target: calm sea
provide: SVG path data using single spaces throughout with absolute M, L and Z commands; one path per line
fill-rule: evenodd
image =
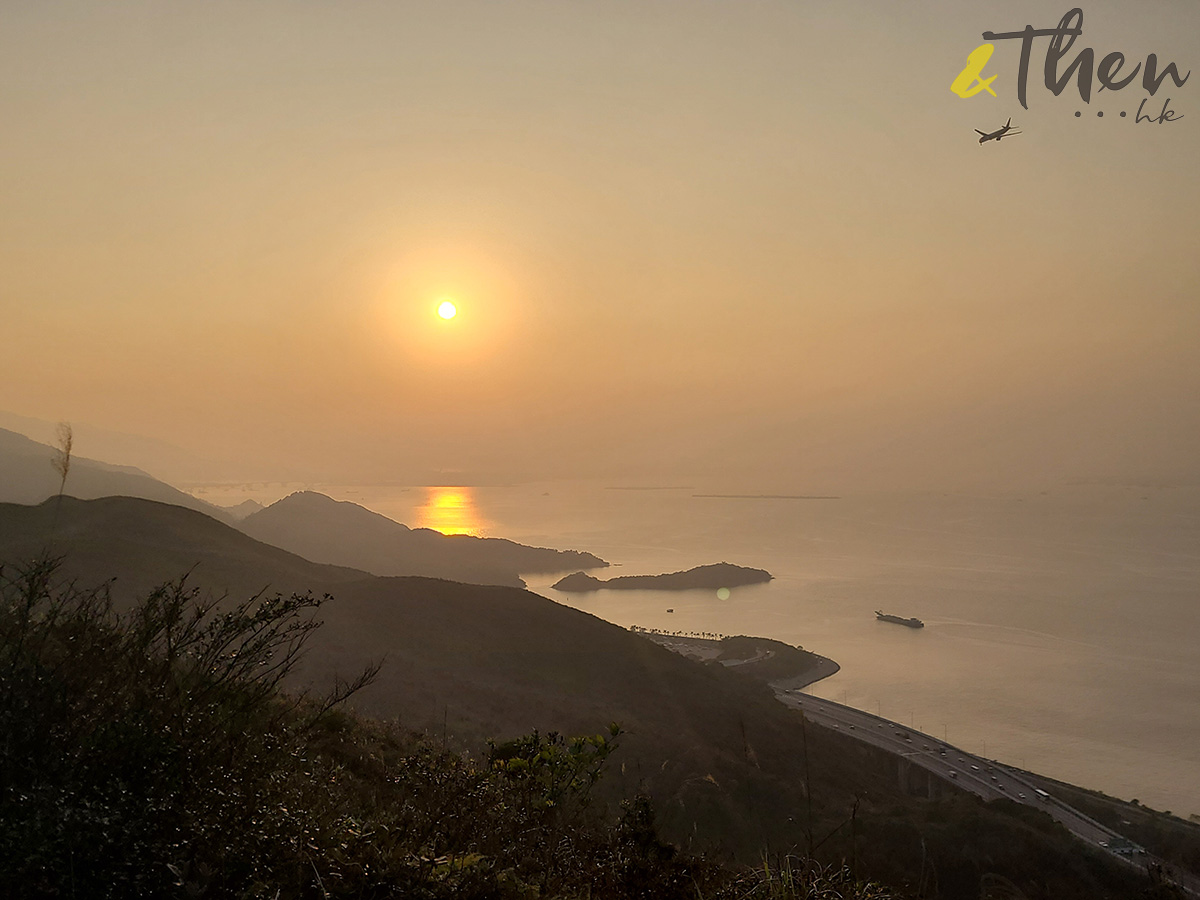
M 734 590 L 725 601 L 712 592 L 560 594 L 549 587 L 559 576 L 528 576 L 530 589 L 623 626 L 760 635 L 795 643 L 839 661 L 842 671 L 812 688 L 813 693 L 877 712 L 990 757 L 1184 816 L 1200 812 L 1200 490 L 1076 485 L 1046 492 L 984 496 L 921 494 L 843 496 L 835 499 L 697 496 L 713 492 L 685 485 L 636 490 L 627 486 L 550 483 L 499 487 L 306 486 L 354 501 L 408 524 L 506 538 L 537 545 L 590 550 L 615 564 L 599 576 L 667 572 L 722 561 L 768 569 L 777 577 L 769 584 Z M 199 488 L 197 495 L 225 504 L 252 497 L 268 502 L 301 485 L 249 485 Z M 874 609 L 925 620 L 918 631 L 875 621 Z

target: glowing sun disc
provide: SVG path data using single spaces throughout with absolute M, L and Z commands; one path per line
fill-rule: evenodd
M 449 320 L 457 314 L 456 306 L 451 302 L 447 300 L 441 303 L 437 309 L 438 314 L 441 318 Z

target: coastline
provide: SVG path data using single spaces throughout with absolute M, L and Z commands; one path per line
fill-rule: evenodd
M 817 658 L 817 663 L 815 667 L 806 672 L 791 678 L 777 680 L 770 682 L 770 686 L 777 691 L 793 691 L 801 689 L 835 674 L 840 671 L 840 665 L 835 661 L 826 657 L 814 654 Z
M 639 634 L 680 655 L 701 662 L 716 661 L 729 668 L 739 667 L 768 659 L 775 653 L 771 650 L 759 650 L 755 655 L 743 658 L 720 658 L 724 650 L 722 639 L 696 637 L 638 630 Z M 813 663 L 793 675 L 781 678 L 763 680 L 776 691 L 798 690 L 840 672 L 840 666 L 835 660 L 804 650 L 813 659 Z M 779 643 L 766 639 L 760 639 L 765 643 Z

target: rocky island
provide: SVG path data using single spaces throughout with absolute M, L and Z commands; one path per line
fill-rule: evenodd
M 620 576 L 604 580 L 579 572 L 566 576 L 553 585 L 553 589 L 568 592 L 585 592 L 605 589 L 628 590 L 681 590 L 729 588 L 767 582 L 774 577 L 766 570 L 738 566 L 723 562 L 672 573 L 653 575 Z

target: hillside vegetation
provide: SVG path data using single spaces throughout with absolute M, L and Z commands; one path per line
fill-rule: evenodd
M 1166 811 L 1156 811 L 1134 800 L 1126 802 L 1099 792 L 1078 787 L 1041 776 L 1037 776 L 1051 792 L 1137 845 L 1143 846 L 1157 856 L 1190 872 L 1200 872 L 1200 822 L 1183 820 Z
M 777 870 L 737 870 L 681 855 L 658 838 L 648 798 L 631 796 L 614 817 L 599 815 L 588 802 L 621 730 L 571 739 L 535 733 L 490 746 L 485 758 L 460 755 L 396 728 L 341 713 L 334 708 L 371 679 L 372 670 L 321 699 L 287 697 L 279 689 L 314 627 L 312 596 L 262 596 L 221 609 L 203 602 L 180 581 L 163 586 L 119 616 L 105 591 L 56 584 L 53 563 L 0 570 L 0 848 L 0 881 L 9 897 L 479 897 L 751 897 L 840 897 L 885 900 L 894 894 L 854 880 L 846 871 L 802 863 Z
M 350 569 L 320 565 L 261 543 L 194 511 L 128 498 L 81 501 L 65 498 L 38 507 L 0 504 L 0 560 L 28 561 L 47 547 L 63 557 L 59 577 L 93 585 L 115 577 L 110 589 L 116 611 L 134 610 L 156 587 L 192 570 L 188 580 L 228 606 L 264 590 L 334 595 L 319 608 L 323 626 L 308 635 L 309 652 L 279 686 L 322 694 L 379 661 L 378 677 L 346 700 L 354 712 L 426 734 L 437 748 L 485 759 L 490 738 L 499 745 L 531 734 L 596 735 L 616 721 L 623 730 L 604 777 L 589 791 L 589 809 L 613 828 L 630 797 L 647 796 L 662 839 L 682 852 L 754 866 L 765 853 L 800 854 L 926 896 L 977 900 L 983 879 L 995 873 L 1017 884 L 1030 900 L 1137 896 L 1146 879 L 1084 849 L 1043 813 L 982 802 L 938 781 L 913 784 L 897 777 L 896 760 L 813 725 L 777 702 L 768 686 L 719 663 L 699 664 L 598 618 L 519 589 L 468 585 L 426 578 L 378 578 Z

